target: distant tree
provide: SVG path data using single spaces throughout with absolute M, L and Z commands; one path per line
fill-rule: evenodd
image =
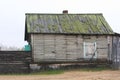
M 23 51 L 24 49 L 25 48 L 20 48 L 13 46 L 7 47 L 9 46 L 5 46 L 1 44 L 0 45 L 0 51 Z

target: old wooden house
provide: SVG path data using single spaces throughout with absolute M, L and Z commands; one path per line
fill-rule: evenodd
M 66 13 L 60 14 L 40 14 L 32 13 L 28 13 L 26 14 L 25 31 L 25 38 L 31 46 L 32 56 L 33 62 L 38 63 L 51 63 L 70 62 L 79 62 L 83 61 L 100 60 L 110 60 L 112 59 L 111 55 L 113 54 L 113 37 L 115 34 L 109 25 L 106 21 L 102 14 L 70 14 Z

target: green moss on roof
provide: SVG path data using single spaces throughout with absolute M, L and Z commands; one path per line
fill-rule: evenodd
M 26 23 L 27 33 L 75 33 L 82 34 L 80 33 L 87 34 L 112 34 L 113 32 L 111 28 L 108 24 L 104 18 L 102 14 L 26 14 Z

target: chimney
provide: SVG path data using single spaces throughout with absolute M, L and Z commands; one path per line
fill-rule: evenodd
M 68 14 L 68 10 L 63 10 L 63 14 Z

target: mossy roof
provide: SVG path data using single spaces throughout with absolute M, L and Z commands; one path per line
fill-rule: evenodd
M 30 14 L 26 14 L 26 20 L 25 25 L 26 23 L 25 27 L 26 33 L 66 33 L 75 34 L 73 33 L 82 34 L 113 34 L 113 31 L 109 25 L 106 21 L 102 14 L 36 14 L 32 13 Z

